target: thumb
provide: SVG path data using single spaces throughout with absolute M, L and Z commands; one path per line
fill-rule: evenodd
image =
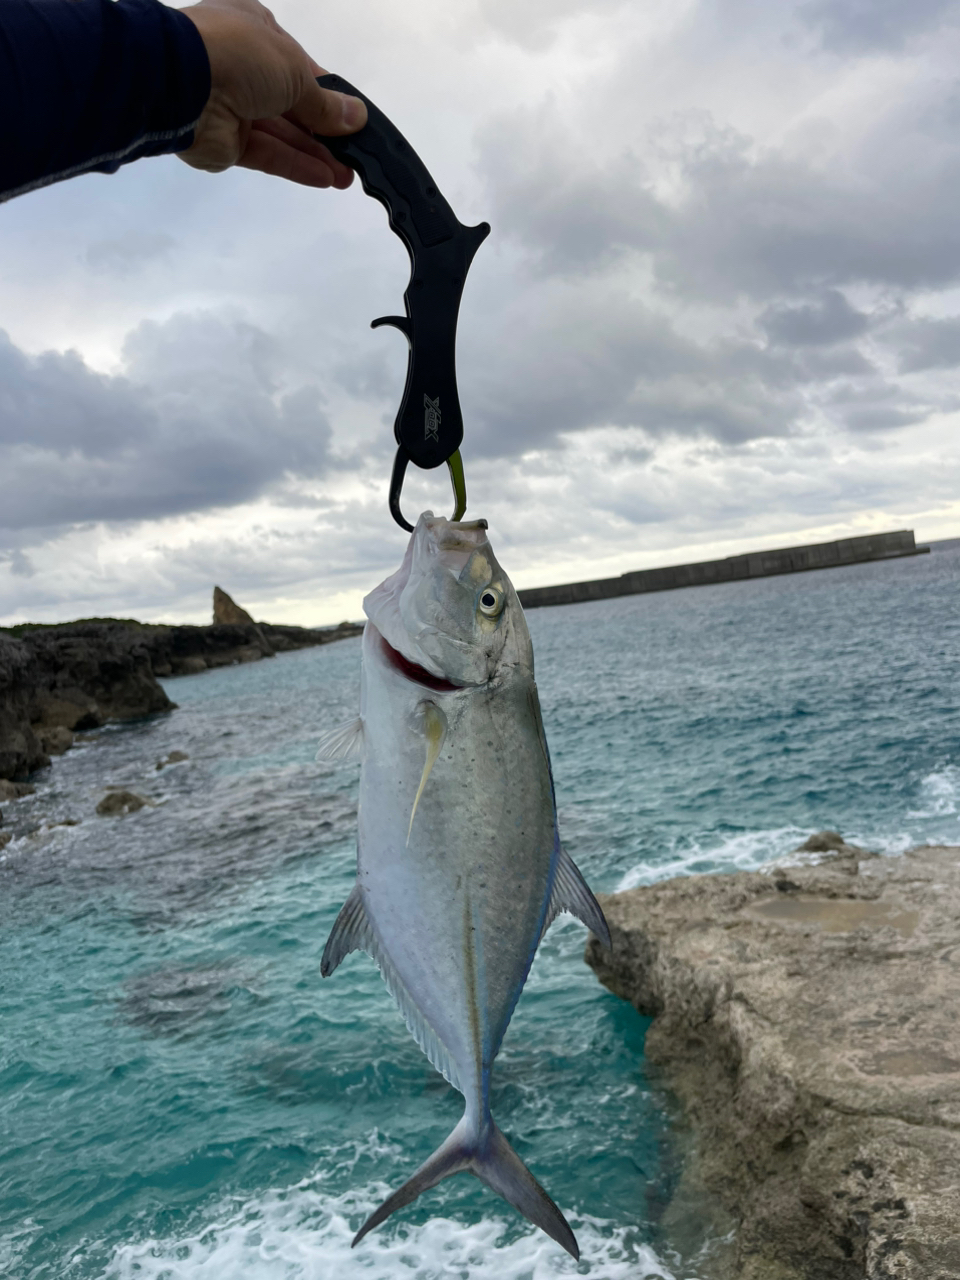
M 367 108 L 360 98 L 321 88 L 311 76 L 305 85 L 303 94 L 289 115 L 311 132 L 323 136 L 335 136 L 354 133 L 367 123 Z

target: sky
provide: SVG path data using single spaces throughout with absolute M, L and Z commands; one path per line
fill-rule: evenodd
M 357 85 L 391 117 L 423 159 L 463 223 L 491 222 L 464 289 L 457 349 L 469 518 L 486 517 L 500 562 L 521 588 L 907 526 L 923 541 L 960 535 L 960 3 L 949 0 L 563 0 L 277 0 L 273 12 L 321 64 Z M 60 184 L 0 205 L 0 624 L 106 615 L 175 622 L 208 622 L 215 582 L 260 619 L 314 626 L 361 616 L 361 597 L 399 563 L 406 537 L 386 511 L 394 422 L 404 383 L 407 343 L 394 329 L 369 330 L 372 318 L 400 311 L 410 264 L 381 207 L 355 184 L 346 192 L 308 190 L 242 170 L 208 176 L 168 156 Z M 446 471 L 409 472 L 404 509 L 451 511 Z

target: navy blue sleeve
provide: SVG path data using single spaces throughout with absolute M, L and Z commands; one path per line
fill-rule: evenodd
M 86 171 L 115 172 L 120 165 L 145 156 L 184 150 L 192 144 L 194 130 L 210 92 L 210 64 L 199 32 L 187 17 L 155 0 L 0 0 L 0 201 Z

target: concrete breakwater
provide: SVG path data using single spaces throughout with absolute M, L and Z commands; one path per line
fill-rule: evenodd
M 747 553 L 716 560 L 628 572 L 618 577 L 521 590 L 517 593 L 524 608 L 530 608 L 612 598 L 617 596 L 736 581 L 925 554 L 930 548 L 916 546 L 914 532 L 909 529 L 837 540 L 824 543 Z

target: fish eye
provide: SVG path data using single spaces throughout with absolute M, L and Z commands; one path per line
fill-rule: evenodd
M 502 610 L 504 603 L 503 591 L 494 586 L 488 586 L 481 592 L 479 600 L 479 611 L 484 615 L 491 618 L 498 616 Z

